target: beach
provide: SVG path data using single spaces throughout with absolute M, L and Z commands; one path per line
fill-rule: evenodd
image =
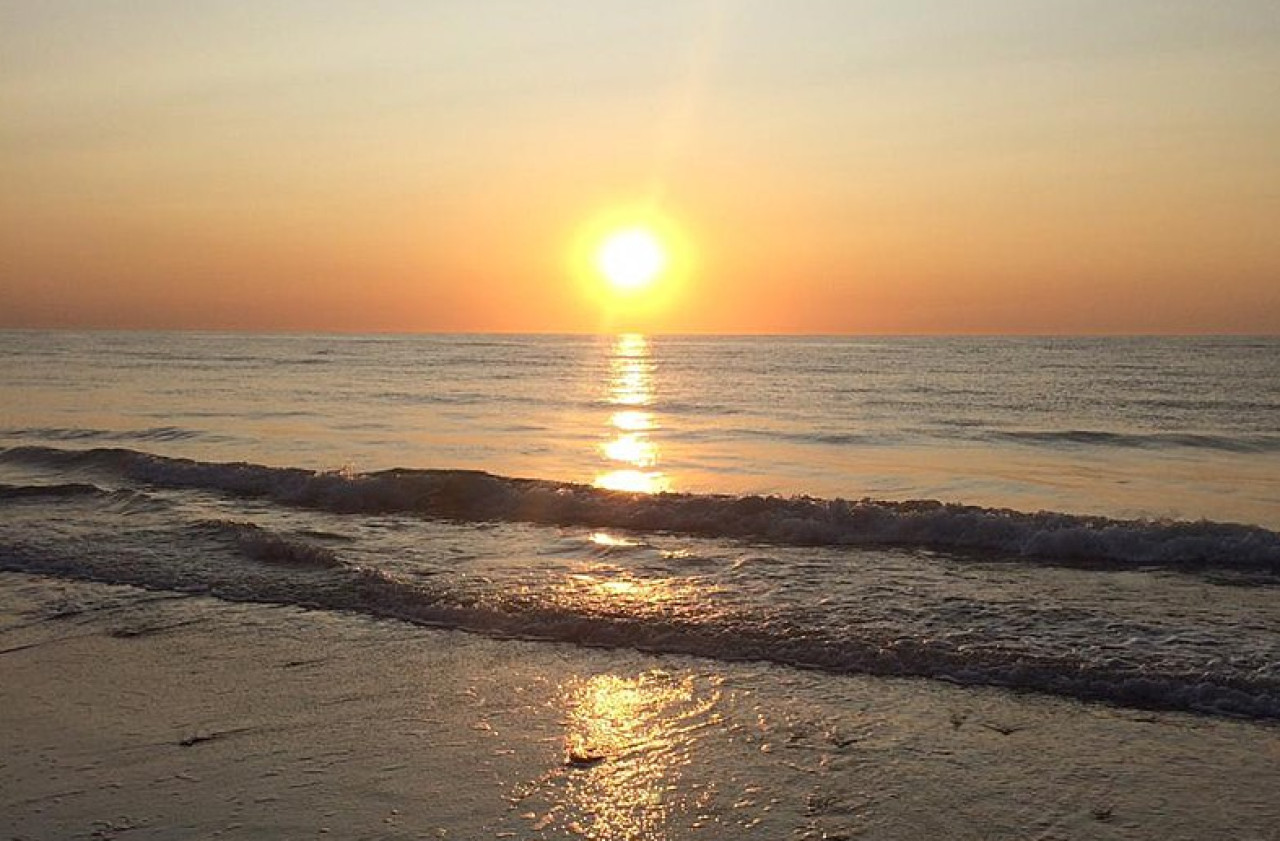
M 6 744 L 0 766 L 5 838 L 653 838 L 1268 839 L 1278 837 L 1274 792 L 1280 788 L 1280 736 L 1272 724 L 1122 708 L 927 681 L 831 675 L 774 666 L 490 638 L 350 615 L 6 573 L 0 576 L 0 727 Z

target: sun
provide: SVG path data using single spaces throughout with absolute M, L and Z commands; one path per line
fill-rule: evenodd
M 602 240 L 595 253 L 595 266 L 615 290 L 621 292 L 635 292 L 647 288 L 662 274 L 668 263 L 667 252 L 658 236 L 652 231 L 643 227 L 631 227 L 613 231 Z
M 596 308 L 605 331 L 656 330 L 683 305 L 700 263 L 690 228 L 666 210 L 647 204 L 618 205 L 598 211 L 584 220 L 573 233 L 566 254 L 568 275 L 581 291 L 584 302 Z

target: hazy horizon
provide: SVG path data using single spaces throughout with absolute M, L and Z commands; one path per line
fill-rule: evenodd
M 206 327 L 36 326 L 0 326 L 0 332 L 208 334 L 273 337 L 419 337 L 482 336 L 611 338 L 633 333 L 648 338 L 733 338 L 894 339 L 1143 339 L 1191 339 L 1220 338 L 1229 339 L 1276 339 L 1280 331 L 1266 332 L 1070 332 L 1043 333 L 1025 332 L 971 332 L 759 332 L 672 331 L 623 328 L 607 330 L 522 330 L 448 329 L 433 330 L 289 329 L 246 329 Z

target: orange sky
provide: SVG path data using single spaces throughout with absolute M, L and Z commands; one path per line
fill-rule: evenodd
M 1280 332 L 1280 7 L 1268 2 L 844 2 L 522 2 L 279 0 L 248 4 L 44 0 L 0 5 L 0 326 L 375 331 L 587 331 L 628 328 L 677 332 L 1028 333 Z M 575 270 L 574 246 L 593 219 L 634 207 L 656 208 L 680 234 L 682 263 L 659 307 L 610 306 Z

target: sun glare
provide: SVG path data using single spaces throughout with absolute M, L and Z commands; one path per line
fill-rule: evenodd
M 652 207 L 619 207 L 599 212 L 582 223 L 572 238 L 568 266 L 585 299 L 599 308 L 601 332 L 615 334 L 629 331 L 660 332 L 665 316 L 678 310 L 696 266 L 696 255 L 689 231 L 672 217 Z
M 667 265 L 667 254 L 661 242 L 653 232 L 644 228 L 637 227 L 615 231 L 606 237 L 600 245 L 596 254 L 596 266 L 614 289 L 623 292 L 639 291 L 647 287 L 657 279 Z

